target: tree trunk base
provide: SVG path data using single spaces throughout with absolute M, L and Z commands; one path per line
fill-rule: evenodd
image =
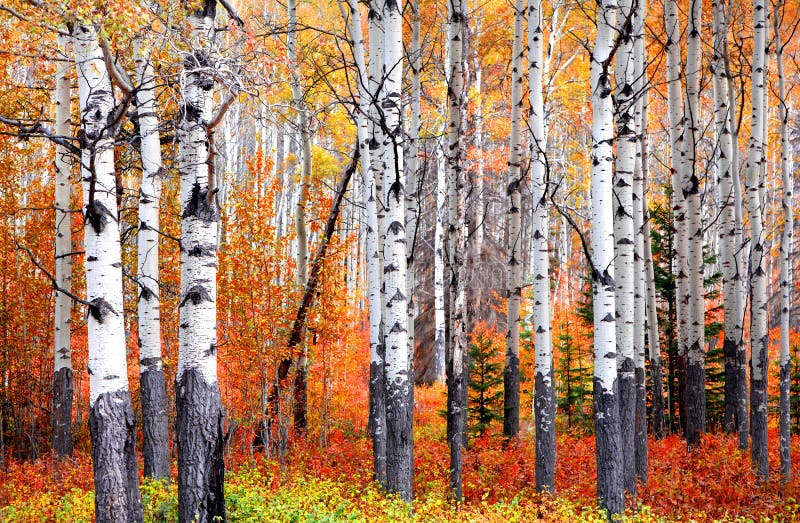
M 170 479 L 170 457 L 166 390 L 163 369 L 143 371 L 140 376 L 140 389 L 142 408 L 144 441 L 143 442 L 144 466 L 144 476 L 159 479 Z

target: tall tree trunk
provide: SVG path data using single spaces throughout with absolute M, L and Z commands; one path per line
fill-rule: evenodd
M 644 264 L 644 210 L 642 202 L 644 201 L 644 171 L 643 167 L 644 135 L 647 129 L 644 122 L 647 100 L 647 80 L 646 67 L 647 59 L 644 38 L 644 25 L 646 9 L 646 0 L 639 0 L 635 5 L 633 24 L 634 54 L 634 91 L 636 95 L 634 111 L 634 120 L 636 156 L 633 178 L 632 205 L 634 232 L 634 317 L 633 344 L 635 375 L 635 460 L 636 478 L 644 484 L 648 483 L 648 449 L 645 364 L 646 274 Z
M 713 0 L 713 17 L 714 49 L 712 67 L 715 104 L 715 126 L 717 139 L 715 160 L 718 180 L 718 196 L 720 208 L 719 228 L 720 234 L 721 265 L 723 276 L 724 316 L 724 342 L 723 346 L 725 379 L 725 396 L 724 427 L 725 433 L 734 433 L 737 429 L 736 421 L 739 389 L 738 384 L 737 351 L 743 340 L 741 306 L 739 302 L 738 281 L 740 277 L 735 225 L 735 197 L 733 182 L 733 171 L 735 167 L 731 162 L 733 151 L 732 137 L 729 126 L 729 112 L 734 109 L 730 106 L 725 59 L 727 40 L 727 19 L 723 0 Z
M 140 290 L 138 304 L 138 332 L 140 352 L 140 392 L 142 405 L 144 469 L 144 476 L 168 480 L 170 473 L 170 461 L 168 423 L 168 406 L 161 351 L 159 258 L 159 208 L 161 200 L 162 171 L 161 148 L 158 127 L 158 117 L 155 93 L 156 79 L 148 47 L 138 37 L 135 41 L 135 55 L 140 88 L 137 92 L 137 112 L 140 135 L 140 150 L 142 165 L 142 176 L 139 198 L 139 217 L 140 225 L 137 238 L 138 258 L 138 274 Z
M 688 23 L 687 54 L 685 70 L 686 82 L 686 93 L 683 142 L 684 160 L 683 192 L 686 204 L 686 221 L 688 225 L 688 268 L 687 325 L 686 392 L 685 399 L 687 444 L 694 445 L 699 441 L 700 434 L 706 431 L 705 378 L 705 322 L 703 236 L 700 178 L 702 174 L 696 158 L 700 135 L 699 124 L 699 97 L 701 66 L 701 36 L 702 0 L 692 0 Z
M 464 0 L 451 0 L 448 4 L 447 43 L 448 47 L 447 74 L 448 85 L 447 92 L 448 114 L 447 143 L 445 158 L 447 164 L 449 197 L 449 256 L 451 267 L 450 342 L 447 346 L 446 362 L 447 388 L 448 441 L 450 450 L 450 465 L 449 492 L 454 500 L 461 501 L 463 492 L 462 485 L 462 454 L 466 424 L 466 407 L 464 400 L 467 384 L 466 353 L 466 324 L 464 272 L 463 263 L 466 244 L 466 197 L 463 179 L 464 174 L 462 169 L 463 155 L 460 139 L 464 106 L 464 46 L 466 18 Z
M 224 473 L 223 446 L 223 415 L 217 375 L 216 305 L 217 250 L 220 213 L 213 181 L 213 164 L 210 159 L 208 122 L 212 121 L 213 91 L 214 78 L 208 71 L 213 65 L 211 42 L 213 37 L 216 0 L 206 0 L 203 9 L 192 12 L 188 17 L 191 33 L 191 50 L 183 59 L 182 108 L 177 130 L 178 152 L 178 167 L 181 183 L 181 280 L 179 350 L 176 384 L 179 518 L 181 522 L 206 523 L 225 516 L 223 491 Z
M 646 305 L 647 339 L 650 363 L 653 432 L 656 439 L 661 439 L 665 437 L 666 433 L 663 392 L 662 364 L 658 326 L 655 279 L 651 241 L 649 207 L 646 198 L 649 169 L 648 108 L 648 92 L 644 93 L 642 118 L 641 161 L 643 194 L 642 200 L 644 232 L 643 233 L 645 270 L 646 274 Z
M 504 435 L 509 438 L 517 437 L 519 429 L 519 399 L 520 395 L 519 360 L 520 320 L 522 274 L 521 199 L 521 186 L 522 138 L 521 132 L 523 97 L 523 70 L 525 58 L 524 45 L 524 22 L 526 7 L 526 0 L 515 0 L 514 37 L 512 46 L 511 105 L 511 128 L 509 142 L 509 151 L 507 189 L 508 204 L 506 217 L 508 266 L 507 283 L 507 319 L 506 350 L 504 376 L 504 417 L 503 421 Z
M 55 292 L 53 412 L 52 422 L 53 428 L 52 446 L 58 457 L 71 456 L 73 449 L 71 432 L 73 393 L 73 372 L 71 356 L 71 325 L 72 299 L 63 292 Z M 56 230 L 55 253 L 55 279 L 58 286 L 67 291 L 71 291 L 72 270 L 71 207 L 71 184 L 72 158 L 68 148 L 57 144 L 55 160 L 56 171 L 55 182 L 55 220 Z M 71 92 L 68 74 L 71 63 L 68 57 L 67 48 L 70 38 L 58 35 L 58 55 L 61 60 L 56 71 L 55 102 L 56 107 L 55 122 L 55 134 L 59 136 L 71 137 Z
M 413 372 L 413 364 L 415 344 L 415 318 L 417 305 L 415 295 L 416 276 L 414 263 L 415 259 L 416 237 L 418 227 L 419 201 L 418 185 L 420 158 L 419 152 L 421 120 L 421 29 L 419 0 L 414 0 L 411 4 L 411 16 L 412 38 L 409 59 L 409 65 L 412 73 L 411 110 L 411 116 L 408 134 L 408 156 L 406 168 L 406 212 L 405 217 L 407 253 L 407 268 L 406 283 L 408 302 L 409 367 L 412 373 L 412 382 L 414 381 Z M 413 386 L 411 392 L 413 402 Z
M 781 157 L 780 167 L 783 187 L 783 227 L 780 246 L 781 309 L 780 316 L 780 401 L 780 452 L 781 481 L 786 484 L 791 478 L 791 454 L 790 449 L 791 437 L 790 392 L 791 364 L 790 357 L 790 326 L 791 294 L 793 279 L 791 260 L 794 218 L 793 213 L 793 195 L 794 179 L 788 127 L 788 114 L 783 57 L 783 46 L 780 32 L 784 9 L 784 0 L 780 0 L 776 6 L 774 17 L 776 60 L 777 64 L 780 121 Z
M 637 94 L 634 85 L 634 48 L 632 22 L 634 6 L 632 0 L 620 0 L 617 28 L 619 45 L 616 55 L 615 77 L 616 83 L 616 109 L 617 151 L 614 175 L 614 235 L 615 247 L 614 266 L 616 321 L 617 363 L 619 390 L 619 409 L 621 436 L 621 450 L 623 462 L 623 484 L 626 492 L 636 494 L 635 446 L 636 391 L 634 359 L 634 260 L 633 180 L 637 142 L 634 115 Z
M 535 333 L 536 362 L 534 390 L 534 414 L 536 421 L 536 491 L 552 491 L 554 487 L 554 477 L 556 454 L 556 417 L 550 301 L 549 244 L 549 207 L 546 165 L 547 140 L 546 136 L 543 91 L 543 59 L 542 0 L 530 0 L 528 6 L 528 37 L 529 59 L 530 107 L 529 123 L 531 130 L 531 168 L 533 215 L 533 272 L 534 288 L 533 325 Z
M 763 128 L 766 124 L 766 111 L 764 105 L 765 75 L 766 17 L 764 0 L 753 0 L 754 34 L 752 69 L 752 99 L 751 132 L 747 168 L 747 189 L 751 244 L 750 257 L 751 318 L 750 335 L 751 350 L 750 405 L 751 434 L 752 438 L 751 457 L 756 472 L 761 480 L 769 479 L 767 420 L 767 388 L 769 340 L 767 326 L 767 275 L 765 271 L 765 235 L 760 194 L 763 183 L 761 167 L 764 162 Z
M 436 209 L 434 247 L 434 319 L 435 331 L 434 350 L 435 374 L 437 381 L 441 381 L 445 378 L 446 344 L 446 332 L 445 287 L 445 228 L 448 220 L 447 197 L 447 181 L 446 160 L 443 145 L 437 150 Z
M 592 122 L 592 269 L 594 336 L 594 415 L 597 468 L 597 497 L 601 506 L 610 516 L 622 513 L 624 508 L 623 467 L 621 448 L 619 407 L 619 388 L 617 376 L 617 354 L 615 324 L 614 236 L 613 232 L 614 212 L 612 176 L 614 130 L 611 74 L 618 7 L 615 0 L 603 0 L 598 4 L 597 21 L 597 34 L 591 60 Z
M 382 13 L 384 32 L 383 63 L 383 87 L 380 104 L 384 114 L 386 134 L 384 138 L 386 162 L 384 191 L 386 208 L 386 241 L 384 249 L 384 283 L 387 300 L 385 321 L 386 333 L 385 361 L 387 440 L 387 487 L 390 492 L 399 494 L 403 500 L 410 501 L 413 496 L 412 484 L 413 474 L 413 415 L 412 390 L 413 384 L 410 367 L 407 323 L 408 317 L 408 303 L 406 285 L 407 246 L 405 239 L 405 194 L 403 170 L 403 130 L 401 100 L 403 69 L 403 22 L 399 3 L 395 0 L 383 0 Z
M 88 318 L 88 371 L 90 378 L 90 411 L 89 422 L 92 444 L 96 518 L 98 522 L 141 522 L 143 517 L 138 478 L 135 419 L 129 395 L 123 311 L 123 295 L 117 187 L 114 171 L 114 124 L 115 101 L 109 75 L 99 44 L 97 31 L 91 24 L 74 28 L 73 43 L 77 68 L 82 128 L 84 139 L 81 162 L 85 209 L 84 232 Z
M 681 91 L 681 72 L 680 33 L 677 0 L 665 0 L 665 16 L 667 64 L 666 73 L 669 123 L 670 155 L 672 178 L 672 195 L 675 256 L 673 262 L 673 270 L 676 288 L 677 346 L 677 362 L 676 368 L 678 387 L 677 395 L 681 427 L 685 428 L 684 390 L 687 347 L 688 313 L 686 300 L 688 296 L 688 268 L 686 264 L 688 257 L 688 238 L 686 226 L 686 209 L 682 186 L 683 174 L 685 170 L 682 151 L 683 131 L 683 117 Z

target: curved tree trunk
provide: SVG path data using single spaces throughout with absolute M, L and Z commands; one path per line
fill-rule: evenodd
M 135 55 L 140 88 L 137 92 L 137 112 L 140 134 L 140 149 L 142 165 L 142 176 L 139 198 L 139 215 L 140 225 L 137 238 L 138 256 L 138 277 L 140 290 L 138 304 L 138 332 L 140 352 L 140 391 L 142 408 L 143 432 L 144 474 L 148 477 L 168 479 L 170 474 L 170 461 L 168 423 L 168 408 L 161 350 L 159 264 L 159 207 L 161 199 L 162 166 L 155 89 L 156 81 L 149 51 L 137 37 L 135 44 Z
M 520 318 L 522 277 L 521 192 L 522 137 L 521 132 L 523 98 L 524 36 L 525 0 L 515 0 L 514 37 L 512 48 L 511 103 L 511 129 L 510 133 L 507 187 L 508 206 L 507 215 L 507 249 L 508 257 L 506 350 L 504 376 L 504 416 L 503 421 L 504 435 L 509 438 L 517 437 L 519 429 L 519 403 L 520 399 L 519 362 Z
M 141 522 L 143 518 L 137 470 L 135 420 L 128 387 L 123 309 L 123 294 L 117 189 L 114 171 L 114 126 L 109 124 L 114 118 L 115 102 L 110 79 L 99 44 L 96 29 L 90 24 L 74 28 L 73 42 L 78 73 L 79 96 L 84 140 L 82 151 L 82 177 L 84 188 L 85 218 L 84 234 L 88 312 L 88 371 L 90 378 L 90 411 L 89 422 L 92 444 L 96 518 L 99 523 Z
M 215 0 L 207 0 L 203 8 L 189 15 L 188 22 L 191 28 L 192 50 L 184 59 L 181 117 L 177 126 L 178 162 L 181 184 L 181 281 L 179 347 L 176 387 L 179 519 L 183 522 L 209 523 L 218 517 L 226 518 L 223 491 L 224 473 L 223 446 L 223 417 L 217 373 L 216 306 L 217 249 L 220 214 L 213 184 L 207 124 L 212 119 L 213 91 L 214 80 L 207 70 L 213 65 L 211 43 L 215 13 Z
M 617 376 L 617 354 L 615 324 L 614 236 L 612 227 L 614 210 L 612 181 L 613 171 L 612 167 L 614 131 L 612 91 L 610 81 L 618 7 L 615 0 L 603 0 L 598 4 L 597 23 L 597 34 L 591 62 L 592 120 L 592 266 L 594 341 L 594 414 L 597 467 L 597 495 L 599 504 L 610 516 L 622 513 L 624 508 L 623 470 L 619 418 L 619 388 Z
M 53 412 L 52 422 L 53 428 L 52 448 L 59 457 L 70 456 L 73 450 L 71 431 L 73 394 L 73 372 L 71 356 L 71 325 L 72 299 L 64 292 L 56 292 L 55 297 Z M 72 270 L 71 208 L 71 185 L 72 157 L 66 147 L 57 144 L 55 160 L 56 171 L 55 180 L 55 206 L 56 224 L 55 259 L 55 279 L 58 286 L 67 291 L 71 291 Z M 62 61 L 56 70 L 55 102 L 56 106 L 55 123 L 55 133 L 59 136 L 71 137 L 70 106 L 71 91 L 68 74 L 71 64 L 67 52 L 69 37 L 58 36 L 59 57 Z

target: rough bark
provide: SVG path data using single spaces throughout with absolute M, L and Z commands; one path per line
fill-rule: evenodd
M 53 429 L 52 445 L 57 457 L 71 456 L 73 448 L 71 432 L 73 393 L 73 373 L 71 357 L 71 324 L 72 300 L 68 295 L 62 292 L 56 292 L 55 297 L 54 330 L 54 368 L 52 425 Z M 55 246 L 55 276 L 56 284 L 67 292 L 71 292 L 72 266 L 71 215 L 70 211 L 72 158 L 67 148 L 57 144 L 55 155 L 55 216 L 56 237 Z M 70 118 L 71 112 L 70 101 L 71 91 L 68 76 L 68 71 L 71 64 L 67 57 L 68 37 L 58 36 L 58 46 L 60 57 L 63 61 L 56 71 L 55 102 L 56 107 L 55 122 L 55 134 L 61 136 L 70 136 L 72 132 Z
M 140 224 L 137 237 L 139 298 L 138 303 L 138 336 L 140 352 L 140 390 L 142 407 L 144 471 L 146 477 L 169 479 L 170 463 L 167 396 L 161 357 L 159 254 L 159 207 L 161 199 L 162 165 L 155 90 L 156 80 L 149 50 L 138 37 L 135 42 L 135 54 L 139 84 L 137 92 L 137 112 L 140 135 L 140 151 L 142 166 L 142 177 L 139 196 L 139 216 Z
M 98 522 L 140 522 L 143 518 L 136 467 L 135 420 L 131 406 L 127 376 L 125 337 L 123 318 L 123 298 L 120 237 L 118 222 L 117 188 L 114 170 L 114 126 L 109 124 L 114 119 L 115 105 L 110 78 L 99 44 L 97 31 L 91 24 L 74 28 L 73 43 L 77 67 L 82 129 L 83 133 L 81 172 L 84 188 L 85 219 L 84 232 L 87 300 L 89 304 L 87 317 L 89 390 L 90 394 L 90 426 L 94 473 L 96 518 Z
M 533 288 L 534 294 L 533 315 L 536 355 L 534 393 L 534 414 L 536 421 L 536 491 L 552 491 L 554 487 L 554 478 L 556 455 L 556 407 L 553 374 L 553 356 L 550 302 L 549 241 L 549 205 L 546 169 L 547 138 L 543 94 L 543 45 L 541 0 L 530 0 L 528 6 L 528 28 L 530 107 L 529 123 L 531 131 L 531 168 L 533 216 Z
M 594 335 L 594 414 L 597 468 L 597 495 L 600 506 L 608 512 L 609 518 L 624 511 L 623 469 L 619 419 L 619 389 L 617 377 L 617 354 L 615 324 L 615 301 L 613 216 L 614 212 L 612 174 L 614 131 L 611 73 L 618 6 L 615 0 L 604 0 L 598 4 L 597 21 L 597 34 L 591 60 L 592 122 L 592 268 Z
M 522 137 L 521 132 L 523 97 L 523 70 L 525 57 L 524 46 L 524 23 L 526 4 L 524 0 L 515 0 L 514 37 L 512 47 L 511 100 L 511 124 L 507 180 L 507 191 L 508 203 L 506 219 L 507 223 L 508 277 L 506 293 L 507 301 L 507 320 L 506 349 L 504 375 L 504 408 L 503 429 L 505 437 L 512 438 L 517 436 L 519 429 L 519 398 L 520 394 L 519 373 L 519 338 L 522 278 L 521 194 Z
M 386 298 L 385 345 L 386 410 L 387 428 L 387 489 L 408 502 L 413 498 L 413 437 L 412 432 L 413 420 L 412 387 L 407 326 L 408 304 L 406 285 L 407 247 L 405 232 L 405 202 L 402 110 L 400 105 L 403 71 L 403 22 L 398 0 L 383 0 L 382 12 L 384 32 L 383 65 L 384 84 L 380 99 L 386 130 L 384 142 L 386 160 L 384 198 L 386 207 L 384 261 L 384 282 Z

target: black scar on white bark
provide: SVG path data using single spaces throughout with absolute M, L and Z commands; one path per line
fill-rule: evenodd
M 636 407 L 635 366 L 632 358 L 623 358 L 619 368 L 620 379 L 618 379 L 620 412 L 619 416 L 620 424 L 621 449 L 623 464 L 623 486 L 625 491 L 632 494 L 636 494 L 635 446 L 635 421 Z
M 73 383 L 73 372 L 71 368 L 67 367 L 63 367 L 55 372 L 54 377 L 53 408 L 52 426 L 53 432 L 53 449 L 59 457 L 70 456 L 73 450 L 71 434 L 71 418 L 74 386 Z
M 223 417 L 219 387 L 217 383 L 208 384 L 197 369 L 186 369 L 176 384 L 178 465 L 179 521 L 183 523 L 210 523 L 218 519 L 225 522 L 225 509 L 223 487 L 224 482 L 223 435 Z
M 198 182 L 193 185 L 189 201 L 186 206 L 182 216 L 183 219 L 194 217 L 206 223 L 216 223 L 220 220 L 219 210 L 215 202 L 212 194 L 210 199 L 207 188 L 202 188 Z M 213 252 L 217 251 L 215 247 Z
M 386 400 L 387 450 L 386 458 L 387 472 L 387 485 L 389 492 L 397 493 L 404 501 L 410 502 L 413 498 L 412 482 L 413 478 L 413 459 L 409 459 L 408 453 L 413 451 L 412 419 L 413 411 L 410 407 L 408 388 L 412 385 L 408 376 L 404 376 L 403 383 L 393 382 L 387 383 Z
M 160 358 L 147 358 L 140 361 L 140 365 L 147 367 L 140 375 L 140 393 L 142 406 L 144 470 L 145 476 L 160 479 L 168 479 L 170 475 L 170 456 L 169 449 L 168 416 L 167 412 L 164 408 L 167 404 L 164 374 Z
M 553 384 L 553 370 L 551 365 L 547 383 L 542 373 L 536 373 L 535 380 L 536 443 L 536 463 L 535 467 L 536 487 L 538 492 L 547 491 L 552 492 L 554 488 L 554 479 L 556 452 L 555 395 Z
M 769 340 L 766 335 L 761 341 L 760 361 L 752 360 L 753 369 L 760 366 L 762 376 L 761 380 L 753 378 L 753 374 L 751 370 L 750 389 L 750 402 L 751 414 L 750 418 L 751 434 L 751 456 L 755 471 L 761 481 L 766 481 L 769 476 L 769 467 L 767 413 L 767 373 Z
M 643 485 L 648 483 L 648 442 L 647 421 L 646 392 L 645 373 L 644 368 L 636 368 L 635 373 L 636 405 L 635 434 L 635 461 L 636 477 Z
M 382 363 L 370 362 L 370 381 L 369 424 L 368 428 L 373 441 L 373 460 L 375 479 L 379 484 L 385 487 L 387 479 L 386 474 L 386 417 L 385 394 L 384 367 Z M 379 344 L 378 351 L 383 362 L 383 346 Z
M 622 479 L 623 467 L 620 430 L 618 383 L 615 379 L 609 392 L 603 392 L 602 383 L 595 377 L 594 382 L 594 400 L 597 465 L 597 495 L 601 508 L 607 511 L 609 518 L 624 512 L 624 495 Z
M 736 432 L 737 428 L 736 420 L 737 416 L 738 394 L 739 389 L 738 385 L 737 352 L 737 343 L 735 339 L 725 337 L 723 344 L 724 370 L 724 429 L 725 433 L 730 434 Z
M 128 390 L 101 394 L 96 400 L 90 411 L 89 422 L 92 444 L 92 457 L 95 480 L 95 506 L 97 523 L 141 523 L 143 519 L 141 499 L 138 484 L 138 470 L 136 452 L 136 434 L 135 419 Z

